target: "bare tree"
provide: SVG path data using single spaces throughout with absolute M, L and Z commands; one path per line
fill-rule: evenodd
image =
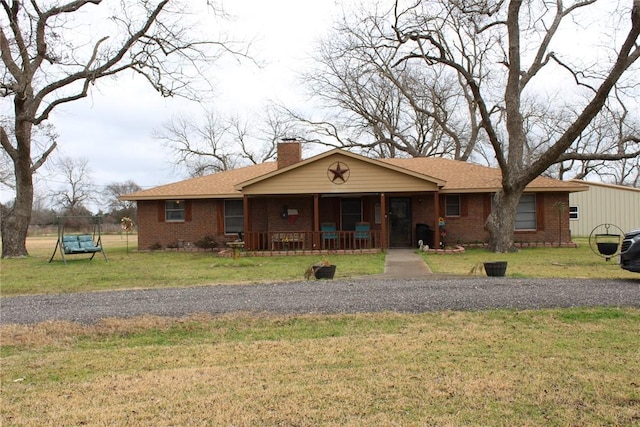
M 318 136 L 317 142 L 360 151 L 375 157 L 421 156 L 441 156 L 464 160 L 469 159 L 480 136 L 479 114 L 472 94 L 455 73 L 444 66 L 425 68 L 406 62 L 399 68 L 395 52 L 387 44 L 379 43 L 389 29 L 380 16 L 355 17 L 350 13 L 345 13 L 334 34 L 326 38 L 321 44 L 316 59 L 319 67 L 303 76 L 312 96 L 328 113 L 320 119 L 309 117 L 304 113 L 291 113 L 294 117 L 313 129 Z M 471 55 L 467 55 L 469 69 L 480 73 L 480 63 Z M 468 44 L 465 49 L 474 49 L 474 44 Z
M 633 187 L 640 188 L 640 157 L 636 157 L 632 159 L 625 159 L 619 162 L 610 163 L 605 167 L 598 171 L 598 175 L 602 177 L 605 182 L 610 182 L 615 184 Z
M 115 76 L 129 71 L 143 78 L 163 96 L 196 96 L 199 89 L 191 84 L 202 77 L 200 70 L 202 64 L 210 65 L 224 52 L 232 52 L 233 43 L 223 41 L 199 40 L 189 35 L 200 35 L 191 27 L 195 24 L 188 19 L 188 4 L 169 0 L 147 1 L 121 1 L 119 10 L 111 10 L 100 0 L 77 0 L 62 2 L 0 0 L 0 55 L 4 66 L 0 73 L 0 96 L 13 99 L 13 114 L 10 127 L 3 123 L 0 129 L 0 144 L 13 163 L 16 199 L 11 207 L 2 206 L 2 257 L 27 256 L 26 239 L 33 201 L 33 175 L 45 162 L 57 145 L 54 139 L 41 150 L 34 150 L 33 137 L 35 129 L 45 124 L 55 108 L 88 96 L 91 87 L 103 78 Z
M 276 158 L 277 152 L 277 144 L 284 139 L 298 138 L 302 139 L 304 133 L 303 129 L 275 104 L 269 104 L 264 107 L 263 113 L 259 115 L 255 115 L 250 127 L 245 125 L 247 132 L 243 133 L 240 139 L 241 149 L 241 157 L 251 164 L 259 164 Z M 248 123 L 247 119 L 244 123 Z
M 252 114 L 251 120 L 233 116 L 227 116 L 211 111 L 205 111 L 203 117 L 180 115 L 176 115 L 162 125 L 161 129 L 155 132 L 154 136 L 162 141 L 171 150 L 174 164 L 194 177 L 232 169 L 249 164 L 258 164 L 275 158 L 278 140 L 296 135 L 296 126 L 282 117 L 275 107 L 268 107 L 263 116 Z
M 51 207 L 47 196 L 36 191 L 34 195 L 33 212 L 30 224 L 32 226 L 44 226 L 56 224 L 58 213 Z
M 76 159 L 68 157 L 62 157 L 56 159 L 50 163 L 50 169 L 52 169 L 52 178 L 50 182 L 59 183 L 55 187 L 50 189 L 49 196 L 51 198 L 53 207 L 62 212 L 63 215 L 84 215 L 89 211 L 88 207 L 88 203 L 97 201 L 96 192 L 92 182 L 91 169 L 87 159 L 83 158 Z
M 638 117 L 634 117 L 622 101 L 618 99 L 617 108 L 607 106 L 596 116 L 568 150 L 559 157 L 559 162 L 550 169 L 551 174 L 561 179 L 568 178 L 584 179 L 590 176 L 597 176 L 606 182 L 622 185 L 630 185 L 634 186 L 637 181 L 637 166 L 640 153 L 640 125 Z
M 502 173 L 502 189 L 493 197 L 493 207 L 486 224 L 490 234 L 490 249 L 497 252 L 514 251 L 513 235 L 517 205 L 526 185 L 560 160 L 565 160 L 570 148 L 598 114 L 611 100 L 611 94 L 616 84 L 637 78 L 640 73 L 629 71 L 640 56 L 638 37 L 640 33 L 640 0 L 633 0 L 624 12 L 625 19 L 618 22 L 623 41 L 617 44 L 612 41 L 610 47 L 597 63 L 582 64 L 579 56 L 570 57 L 572 52 L 553 52 L 553 42 L 565 25 L 587 25 L 585 13 L 595 4 L 595 0 L 575 1 L 568 5 L 562 0 L 553 2 L 533 1 L 445 1 L 419 2 L 404 8 L 399 0 L 389 15 L 392 31 L 379 42 L 395 52 L 397 65 L 418 61 L 426 67 L 443 66 L 455 71 L 473 95 L 482 119 L 481 123 Z M 535 89 L 536 79 L 543 79 L 545 71 L 568 76 L 579 93 L 588 94 L 582 103 L 574 95 L 567 102 L 576 104 L 575 113 L 567 112 L 570 119 L 545 146 L 545 150 L 532 153 L 526 148 L 537 138 L 528 132 L 524 107 L 529 96 Z M 466 68 L 467 59 L 463 53 L 467 41 L 478 44 L 489 81 Z M 545 100 L 563 111 L 563 98 L 555 94 Z M 596 47 L 605 46 L 606 31 L 613 33 L 616 28 L 607 28 Z M 460 33 L 453 21 L 465 23 L 465 33 Z M 593 19 L 604 16 L 602 10 L 594 10 Z M 596 31 L 596 27 L 590 26 L 588 31 Z M 634 87 L 627 81 L 624 87 Z
M 238 162 L 238 155 L 233 152 L 233 140 L 235 136 L 233 124 L 215 112 L 209 111 L 205 113 L 202 121 L 185 115 L 176 115 L 161 125 L 162 129 L 156 132 L 154 136 L 161 141 L 171 150 L 174 164 L 179 168 L 186 170 L 191 177 L 201 176 L 215 172 L 223 171 L 235 168 Z
M 106 200 L 106 203 L 110 211 L 127 211 L 131 217 L 131 211 L 135 211 L 135 201 L 120 200 L 120 196 L 121 196 L 142 190 L 142 188 L 134 182 L 130 180 L 122 182 L 114 182 L 107 185 L 103 191 L 103 195 Z
M 58 136 L 52 123 L 46 122 L 32 129 L 31 140 L 31 147 L 32 153 L 36 153 L 33 157 L 37 159 L 47 158 L 57 147 L 57 140 Z M 14 191 L 16 190 L 16 176 L 13 165 L 12 158 L 7 149 L 6 151 L 3 146 L 0 152 L 0 183 Z M 9 117 L 3 117 L 0 121 L 0 127 L 3 128 L 10 140 L 15 140 L 15 130 Z M 41 161 L 32 166 L 34 173 L 45 163 Z

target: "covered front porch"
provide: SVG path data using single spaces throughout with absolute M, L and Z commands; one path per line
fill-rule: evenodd
M 440 196 L 438 192 L 426 192 L 414 194 L 393 193 L 355 194 L 318 194 L 294 196 L 245 196 L 243 200 L 244 224 L 242 236 L 245 250 L 293 253 L 316 251 L 323 253 L 327 252 L 380 251 L 389 248 L 407 248 L 416 247 L 419 239 L 431 247 L 440 247 L 440 234 L 433 231 L 437 228 Z
M 391 247 L 408 248 L 417 246 L 415 229 L 418 224 L 426 225 L 434 229 L 438 223 L 440 189 L 444 183 L 438 179 L 389 164 L 336 149 L 304 161 L 299 160 L 299 144 L 279 144 L 279 159 L 286 159 L 289 150 L 296 153 L 291 163 L 279 161 L 277 170 L 236 185 L 235 189 L 243 196 L 243 237 L 247 251 L 329 250 L 384 250 Z M 433 233 L 430 245 L 439 246 L 439 233 Z

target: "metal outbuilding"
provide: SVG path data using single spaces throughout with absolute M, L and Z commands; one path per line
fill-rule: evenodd
M 572 181 L 590 186 L 588 191 L 570 193 L 569 199 L 570 203 L 570 228 L 572 237 L 588 237 L 594 228 L 602 224 L 612 224 L 626 232 L 630 230 L 640 228 L 640 188 L 595 182 L 591 182 L 579 180 Z

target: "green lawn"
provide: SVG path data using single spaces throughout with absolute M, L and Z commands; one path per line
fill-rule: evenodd
M 499 254 L 492 253 L 482 249 L 468 249 L 462 254 L 421 254 L 434 273 L 455 274 L 469 274 L 473 267 L 486 261 L 508 261 L 507 276 L 511 277 L 572 278 L 640 278 L 640 274 L 625 271 L 619 267 L 617 255 L 608 261 L 595 253 L 590 247 L 587 239 L 575 239 L 578 244 L 578 248 L 560 248 L 554 247 L 524 248 L 515 253 Z
M 58 293 L 136 288 L 150 288 L 226 284 L 239 284 L 299 280 L 303 279 L 305 271 L 310 265 L 326 260 L 338 265 L 335 278 L 344 278 L 381 273 L 384 269 L 384 254 L 318 256 L 314 255 L 264 257 L 242 257 L 237 260 L 219 256 L 214 252 L 137 251 L 135 237 L 131 237 L 128 251 L 126 241 L 117 236 L 105 236 L 103 240 L 108 262 L 98 252 L 92 261 L 86 254 L 66 256 L 67 264 L 63 263 L 58 252 L 53 262 L 47 263 L 55 246 L 55 238 L 30 238 L 28 242 L 29 258 L 3 260 L 0 275 L 2 296 L 41 293 Z
M 300 280 L 310 265 L 325 260 L 337 265 L 336 279 L 382 273 L 384 269 L 384 254 L 333 255 L 305 255 L 262 257 L 242 257 L 237 260 L 221 257 L 211 252 L 137 251 L 135 236 L 130 236 L 129 246 L 122 236 L 104 236 L 104 245 L 109 261 L 105 262 L 100 252 L 91 261 L 86 254 L 67 256 L 67 266 L 63 263 L 58 252 L 52 263 L 47 263 L 55 245 L 55 238 L 47 237 L 29 238 L 28 243 L 30 258 L 2 260 L 0 275 L 2 296 L 41 293 L 57 293 L 136 288 L 147 288 L 223 284 L 240 284 Z M 494 254 L 482 249 L 468 249 L 462 254 L 421 254 L 434 273 L 444 274 L 467 275 L 476 266 L 485 261 L 508 260 L 507 277 L 517 277 L 640 278 L 639 274 L 628 272 L 619 268 L 616 257 L 608 261 L 594 253 L 586 240 L 581 240 L 577 248 L 526 248 L 511 254 Z

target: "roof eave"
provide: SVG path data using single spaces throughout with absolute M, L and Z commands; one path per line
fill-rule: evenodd
M 524 192 L 581 192 L 589 190 L 588 186 L 565 186 L 561 187 L 526 187 Z
M 579 185 L 584 185 L 587 187 L 595 186 L 598 187 L 615 189 L 625 191 L 636 192 L 640 192 L 640 188 L 632 187 L 623 185 L 607 183 L 593 182 L 576 179 L 573 179 L 570 181 Z
M 241 198 L 244 196 L 240 193 L 231 193 L 227 194 L 216 194 L 194 195 L 167 195 L 169 194 L 161 195 L 157 195 L 134 197 L 123 196 L 119 197 L 119 200 L 128 201 L 138 201 L 161 200 L 179 200 L 214 199 L 220 199 Z
M 526 187 L 524 191 L 525 193 L 529 193 L 536 192 L 534 193 L 551 192 L 580 192 L 590 189 L 586 186 L 577 186 L 555 187 L 539 187 Z M 439 193 L 460 194 L 485 193 L 493 193 L 501 190 L 501 187 L 486 187 L 482 188 L 442 188 Z

